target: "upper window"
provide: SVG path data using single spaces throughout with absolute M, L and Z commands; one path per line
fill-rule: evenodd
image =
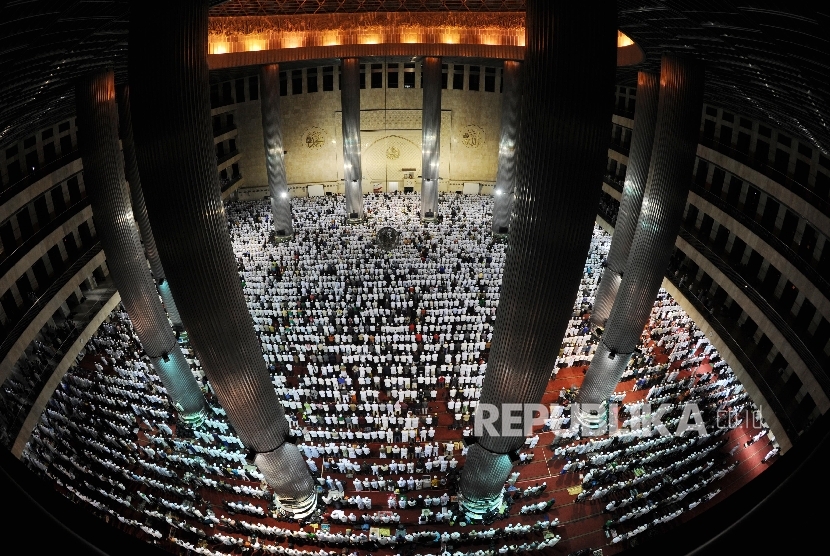
M 292 71 L 292 95 L 301 94 L 302 92 L 302 84 L 303 80 L 302 75 L 302 69 L 296 69 Z
M 495 92 L 496 68 L 485 68 L 484 88 L 485 92 Z
M 395 63 L 388 63 L 387 66 L 387 88 L 399 88 L 398 77 L 399 75 L 398 70 L 399 64 Z
M 464 69 L 463 65 L 455 65 L 453 73 L 453 89 L 458 90 L 463 89 L 464 77 Z
M 403 75 L 404 82 L 404 88 L 415 88 L 415 63 L 404 63 L 404 77 Z
M 371 88 L 383 88 L 383 64 L 371 64 Z
M 323 91 L 333 91 L 333 66 L 324 66 L 322 71 L 323 75 Z
M 469 79 L 469 84 L 468 88 L 472 91 L 480 91 L 480 66 L 470 66 Z
M 308 68 L 306 71 L 306 75 L 307 93 L 314 93 L 318 91 L 317 76 L 317 68 Z

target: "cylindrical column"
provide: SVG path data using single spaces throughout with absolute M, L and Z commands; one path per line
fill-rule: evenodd
M 521 76 L 521 63 L 517 61 L 504 61 L 502 76 L 503 90 L 501 97 L 501 121 L 497 177 L 494 189 L 492 228 L 493 234 L 504 234 L 508 231 L 513 204 L 516 175 L 516 152 L 522 89 Z
M 425 57 L 422 62 L 423 96 L 422 121 L 422 175 L 421 198 L 421 219 L 426 220 L 434 220 L 438 214 L 438 200 L 440 149 L 441 103 L 441 80 L 442 76 L 441 57 Z
M 560 343 L 570 319 L 587 255 L 599 197 L 611 123 L 617 32 L 615 3 L 554 2 L 529 0 L 527 4 L 523 103 L 520 120 L 516 191 L 510 226 L 510 242 L 504 269 L 501 300 L 478 411 L 488 405 L 499 413 L 491 427 L 481 430 L 477 450 L 470 450 L 460 481 L 465 507 L 470 513 L 480 513 L 497 502 L 509 471 L 508 454 L 524 444 L 523 430 L 514 435 L 502 429 L 505 404 L 534 404 L 540 402 L 556 360 Z M 479 412 L 475 422 L 483 422 Z
M 641 207 L 648 174 L 654 138 L 659 91 L 659 76 L 644 72 L 638 72 L 637 98 L 629 161 L 617 219 L 608 254 L 593 306 L 591 317 L 592 326 L 604 327 L 614 303 L 628 258 Z
M 282 137 L 282 121 L 280 103 L 279 64 L 273 64 L 260 67 L 260 93 L 261 111 L 266 165 L 271 203 L 273 224 L 273 237 L 278 240 L 291 237 L 293 233 L 291 202 L 287 184 Z
M 689 190 L 689 181 L 696 154 L 704 85 L 704 69 L 696 61 L 664 55 L 662 59 L 658 111 L 649 172 L 639 217 L 621 283 L 601 340 L 577 397 L 579 404 L 604 404 L 616 387 L 637 344 L 650 313 L 672 253 Z M 587 426 L 602 426 L 606 412 L 583 408 L 579 416 Z
M 342 120 L 343 155 L 344 161 L 344 187 L 347 218 L 353 221 L 362 220 L 364 215 L 363 204 L 360 127 L 360 66 L 358 58 L 343 58 L 340 69 Z
M 200 423 L 204 418 L 204 397 L 179 347 L 162 306 L 145 260 L 138 233 L 131 214 L 132 210 L 127 196 L 123 162 L 119 151 L 114 76 L 111 70 L 86 76 L 77 82 L 75 92 L 80 144 L 84 162 L 84 180 L 95 218 L 96 229 L 107 257 L 108 268 L 143 348 L 151 359 L 182 421 Z
M 191 342 L 233 427 L 285 508 L 299 517 L 309 515 L 316 506 L 315 484 L 297 447 L 285 443 L 289 432 L 285 415 L 271 383 L 251 317 L 246 306 L 222 204 L 212 134 L 207 60 L 208 14 L 206 2 L 175 2 L 164 5 L 164 18 L 158 18 L 159 3 L 142 1 L 131 4 L 128 64 L 132 88 L 133 127 L 139 169 L 144 180 L 145 199 L 157 246 Z
M 145 252 L 169 317 L 174 326 L 182 328 L 182 322 L 163 269 L 158 253 L 155 241 L 148 217 L 135 155 L 129 96 L 129 85 L 125 84 L 117 88 L 117 97 L 120 129 L 125 171 L 130 193 L 134 218 L 138 225 Z

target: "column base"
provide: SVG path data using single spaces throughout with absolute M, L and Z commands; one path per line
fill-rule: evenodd
M 291 241 L 293 239 L 293 235 L 278 235 L 272 230 L 269 235 L 269 242 L 273 245 L 277 244 Z
M 595 413 L 591 411 L 584 411 L 581 406 L 578 411 L 576 417 L 578 420 L 580 426 L 580 430 L 584 427 L 592 431 L 597 431 L 598 434 L 602 434 L 607 431 L 608 419 L 608 411 L 607 402 L 602 402 L 602 410 L 598 411 Z
M 299 520 L 303 520 L 312 516 L 317 509 L 318 497 L 316 492 L 313 492 L 305 498 L 301 500 L 290 498 L 275 498 L 278 508 L 285 512 L 295 519 Z
M 202 425 L 205 421 L 207 417 L 207 412 L 205 408 L 204 408 L 199 411 L 194 413 L 188 414 L 178 413 L 178 420 L 183 423 L 193 427 L 197 427 Z
M 470 522 L 480 522 L 487 521 L 492 517 L 503 512 L 505 508 L 504 497 L 504 488 L 495 496 L 489 498 L 473 500 L 464 498 L 459 492 L 459 506 L 462 511 Z

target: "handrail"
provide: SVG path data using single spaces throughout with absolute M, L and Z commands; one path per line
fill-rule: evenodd
M 57 230 L 69 220 L 90 204 L 89 198 L 85 197 L 69 207 L 18 246 L 4 259 L 0 263 L 0 275 L 5 275 L 21 258 L 50 234 Z
M 605 174 L 603 177 L 603 181 L 611 187 L 621 193 L 622 193 L 624 186 L 624 181 L 617 179 L 613 176 L 609 174 Z
M 229 125 L 217 127 L 213 129 L 213 137 L 215 138 L 219 136 L 229 132 L 237 129 L 236 123 Z
M 81 157 L 80 149 L 76 147 L 67 153 L 63 154 L 56 159 L 40 167 L 36 171 L 25 176 L 19 180 L 10 184 L 0 192 L 0 206 L 32 184 L 62 167 Z
M 782 255 L 807 277 L 809 281 L 818 287 L 826 297 L 830 300 L 830 282 L 816 269 L 789 246 L 765 227 L 754 219 L 750 217 L 733 205 L 727 203 L 719 196 L 693 182 L 691 186 L 692 191 L 730 216 L 749 229 L 756 235 L 762 239 L 775 250 Z
M 825 392 L 830 392 L 830 377 L 800 337 L 762 295 L 725 261 L 684 227 L 681 227 L 679 235 L 714 265 L 736 285 L 766 316 L 796 351 Z
M 220 179 L 221 190 L 223 193 L 229 189 L 239 181 L 243 178 L 241 174 L 236 174 L 231 177 L 227 182 L 222 182 Z
M 65 356 L 68 349 L 77 339 L 80 336 L 82 329 L 74 327 L 67 337 L 55 351 L 41 371 L 38 375 L 35 386 L 27 390 L 27 397 L 23 399 L 18 398 L 19 408 L 15 414 L 6 415 L 8 428 L 6 431 L 10 440 L 16 438 L 28 414 L 56 367 Z M 13 379 L 17 376 L 13 374 L 9 379 Z
M 8 431 L 10 439 L 17 437 L 34 403 L 60 363 L 67 355 L 69 349 L 80 336 L 83 331 L 99 310 L 109 302 L 111 295 L 96 301 L 92 305 L 87 307 L 84 314 L 71 316 L 69 320 L 72 324 L 72 329 L 52 355 L 39 373 L 34 387 L 26 391 L 26 399 L 18 399 L 21 408 L 13 415 L 7 415 L 7 422 L 10 427 Z M 111 287 L 106 289 L 114 293 L 115 289 Z M 96 291 L 100 291 L 100 286 Z
M 758 160 L 748 154 L 739 151 L 712 138 L 705 137 L 701 134 L 699 144 L 712 149 L 764 175 L 797 195 L 817 208 L 826 215 L 830 216 L 830 202 L 821 197 L 805 184 L 800 183 L 766 163 Z
M 239 154 L 239 149 L 235 149 L 225 154 L 224 153 L 221 157 L 217 157 L 217 166 L 221 165 Z
M 697 311 L 701 313 L 709 324 L 732 352 L 749 375 L 764 397 L 772 407 L 773 412 L 778 418 L 790 438 L 798 437 L 797 428 L 791 420 L 782 403 L 778 398 L 774 386 L 768 383 L 763 375 L 754 363 L 744 351 L 741 345 L 720 321 L 716 315 L 687 287 L 671 272 L 667 272 L 666 277 L 676 288 L 681 291 Z
M 630 149 L 630 145 L 626 147 L 624 144 L 616 143 L 612 140 L 609 144 L 609 148 L 629 158 Z
M 773 412 L 778 418 L 790 438 L 798 437 L 797 427 L 791 420 L 782 403 L 775 394 L 776 390 L 773 385 L 769 384 L 755 364 L 744 351 L 741 345 L 723 325 L 715 314 L 688 288 L 675 277 L 673 272 L 667 271 L 666 278 L 676 287 L 683 292 L 686 297 L 699 312 L 705 317 L 707 322 L 727 345 L 772 407 Z M 600 207 L 597 214 L 610 223 L 609 216 Z
M 4 359 L 25 330 L 45 306 L 69 280 L 102 250 L 101 241 L 96 241 L 67 268 L 43 293 L 18 321 L 0 344 L 0 360 Z

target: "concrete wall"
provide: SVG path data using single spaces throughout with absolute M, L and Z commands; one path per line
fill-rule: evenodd
M 409 184 L 418 190 L 421 161 L 421 122 L 422 92 L 416 80 L 416 88 L 369 88 L 361 90 L 361 134 L 365 191 L 371 191 L 372 182 L 398 181 L 400 189 Z M 335 67 L 335 90 L 286 95 L 281 97 L 283 116 L 283 136 L 288 184 L 296 187 L 312 183 L 322 183 L 334 187 L 342 184 L 341 106 Z M 449 182 L 494 182 L 496 177 L 500 118 L 501 93 L 469 90 L 463 90 L 442 90 L 441 170 L 442 190 L 454 188 Z M 267 185 L 259 100 L 236 103 L 235 121 L 238 128 L 237 145 L 242 155 L 241 166 L 245 181 L 244 188 L 260 188 Z M 412 183 L 402 183 L 411 173 Z

